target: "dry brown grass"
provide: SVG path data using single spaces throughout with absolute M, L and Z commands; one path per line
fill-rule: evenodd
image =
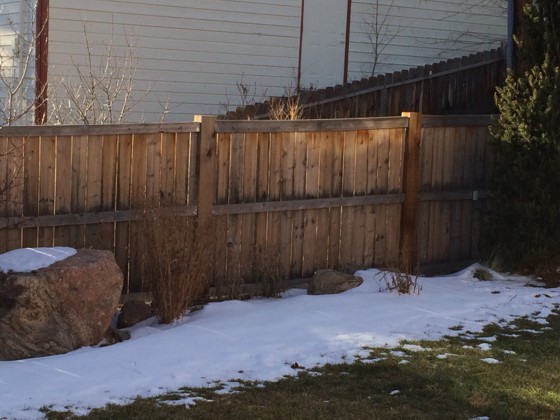
M 301 98 L 299 94 L 294 94 L 291 89 L 286 89 L 286 96 L 282 98 L 271 97 L 269 104 L 269 116 L 271 120 L 300 120 L 303 116 L 303 107 L 301 102 Z
M 382 272 L 381 279 L 382 282 L 385 287 L 384 289 L 390 292 L 397 291 L 398 294 L 419 294 L 422 289 L 421 285 L 418 282 L 418 274 L 414 274 L 418 271 L 412 265 L 404 255 L 401 256 L 399 264 L 397 266 Z
M 142 223 L 142 237 L 144 253 L 143 264 L 143 277 L 153 297 L 152 305 L 162 323 L 170 323 L 180 318 L 193 303 L 200 300 L 207 293 L 209 268 L 212 262 L 212 249 L 209 245 L 212 239 L 210 226 L 197 236 L 197 226 L 194 218 L 184 217 L 168 209 L 152 207 L 147 207 L 144 212 Z

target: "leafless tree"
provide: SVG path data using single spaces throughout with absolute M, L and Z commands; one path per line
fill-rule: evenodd
M 123 122 L 133 108 L 148 95 L 150 88 L 134 98 L 134 87 L 138 63 L 138 59 L 135 53 L 135 44 L 134 37 L 126 33 L 120 38 L 125 40 L 124 48 L 115 46 L 113 34 L 107 43 L 98 44 L 92 41 L 92 37 L 88 32 L 84 22 L 84 30 L 85 56 L 81 60 L 71 57 L 72 67 L 70 73 L 61 76 L 49 90 L 50 97 L 49 102 L 51 109 L 49 116 L 51 123 L 60 124 L 119 124 Z M 100 47 L 102 53 L 97 53 Z
M 373 0 L 370 11 L 364 15 L 365 32 L 370 45 L 372 62 L 371 76 L 375 75 L 378 65 L 382 58 L 387 47 L 399 33 L 398 26 L 392 27 L 389 23 L 389 19 L 395 3 L 391 0 L 386 6 L 381 5 L 379 0 Z M 387 10 L 383 11 L 384 6 Z

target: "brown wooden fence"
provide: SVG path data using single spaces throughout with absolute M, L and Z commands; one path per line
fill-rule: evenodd
M 506 76 L 506 62 L 504 52 L 498 49 L 400 71 L 375 76 L 350 83 L 313 91 L 304 91 L 300 93 L 300 102 L 303 118 L 349 118 L 397 116 L 405 109 L 409 111 L 433 115 L 484 114 L 497 112 L 494 100 L 495 88 L 503 84 Z M 268 119 L 272 103 L 268 101 L 240 108 L 225 115 L 225 119 Z M 274 99 L 274 103 L 281 103 L 285 99 Z
M 139 244 L 141 210 L 146 202 L 171 204 L 183 216 L 215 221 L 223 230 L 214 243 L 213 279 L 215 283 L 235 274 L 246 281 L 275 264 L 293 278 L 306 277 L 319 268 L 331 267 L 349 271 L 363 267 L 396 265 L 402 252 L 409 253 L 421 266 L 477 259 L 481 207 L 486 200 L 491 181 L 493 155 L 487 144 L 489 117 L 431 117 L 405 113 L 400 117 L 336 120 L 274 121 L 218 121 L 212 117 L 202 117 L 199 122 L 179 124 L 66 127 L 13 127 L 0 129 L 0 172 L 6 180 L 15 179 L 0 208 L 0 252 L 20 247 L 63 245 L 77 247 L 93 247 L 113 250 L 126 278 L 125 293 L 142 291 Z

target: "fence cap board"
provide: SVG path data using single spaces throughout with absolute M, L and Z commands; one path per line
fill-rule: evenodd
M 216 121 L 216 133 L 223 133 L 272 132 L 290 132 L 292 131 L 301 132 L 347 131 L 377 129 L 402 128 L 408 128 L 408 119 L 401 117 L 379 117 L 377 118 L 358 118 L 318 120 L 222 120 Z
M 200 123 L 192 122 L 187 122 L 183 123 L 156 123 L 134 124 L 102 125 L 75 125 L 11 126 L 0 127 L 0 136 L 20 136 L 24 137 L 31 136 L 56 136 L 89 135 L 115 135 L 138 134 L 169 133 L 188 133 L 200 131 Z
M 470 127 L 489 126 L 494 124 L 497 116 L 493 115 L 422 115 L 422 128 L 447 127 Z

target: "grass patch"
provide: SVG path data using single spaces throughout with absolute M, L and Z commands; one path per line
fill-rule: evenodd
M 92 411 L 86 418 L 95 419 L 133 418 L 138 419 L 211 419 L 218 418 L 239 419 L 348 418 L 365 419 L 438 418 L 467 419 L 485 415 L 493 419 L 554 419 L 560 412 L 560 392 L 557 379 L 560 375 L 560 312 L 557 308 L 555 313 L 549 317 L 547 326 L 524 317 L 504 327 L 494 324 L 487 326 L 482 333 L 449 338 L 436 341 L 406 342 L 396 349 L 372 348 L 368 357 L 351 364 L 328 365 L 321 368 L 299 372 L 298 376 L 283 379 L 277 382 L 261 383 L 239 381 L 230 387 L 235 393 L 223 393 L 220 385 L 210 388 L 186 388 L 154 398 L 140 398 L 125 406 L 112 405 Z M 189 407 L 168 404 L 186 399 L 197 397 L 196 404 Z M 48 419 L 68 418 L 68 412 L 56 413 L 47 411 Z M 500 363 L 492 364 L 483 360 L 494 360 Z

